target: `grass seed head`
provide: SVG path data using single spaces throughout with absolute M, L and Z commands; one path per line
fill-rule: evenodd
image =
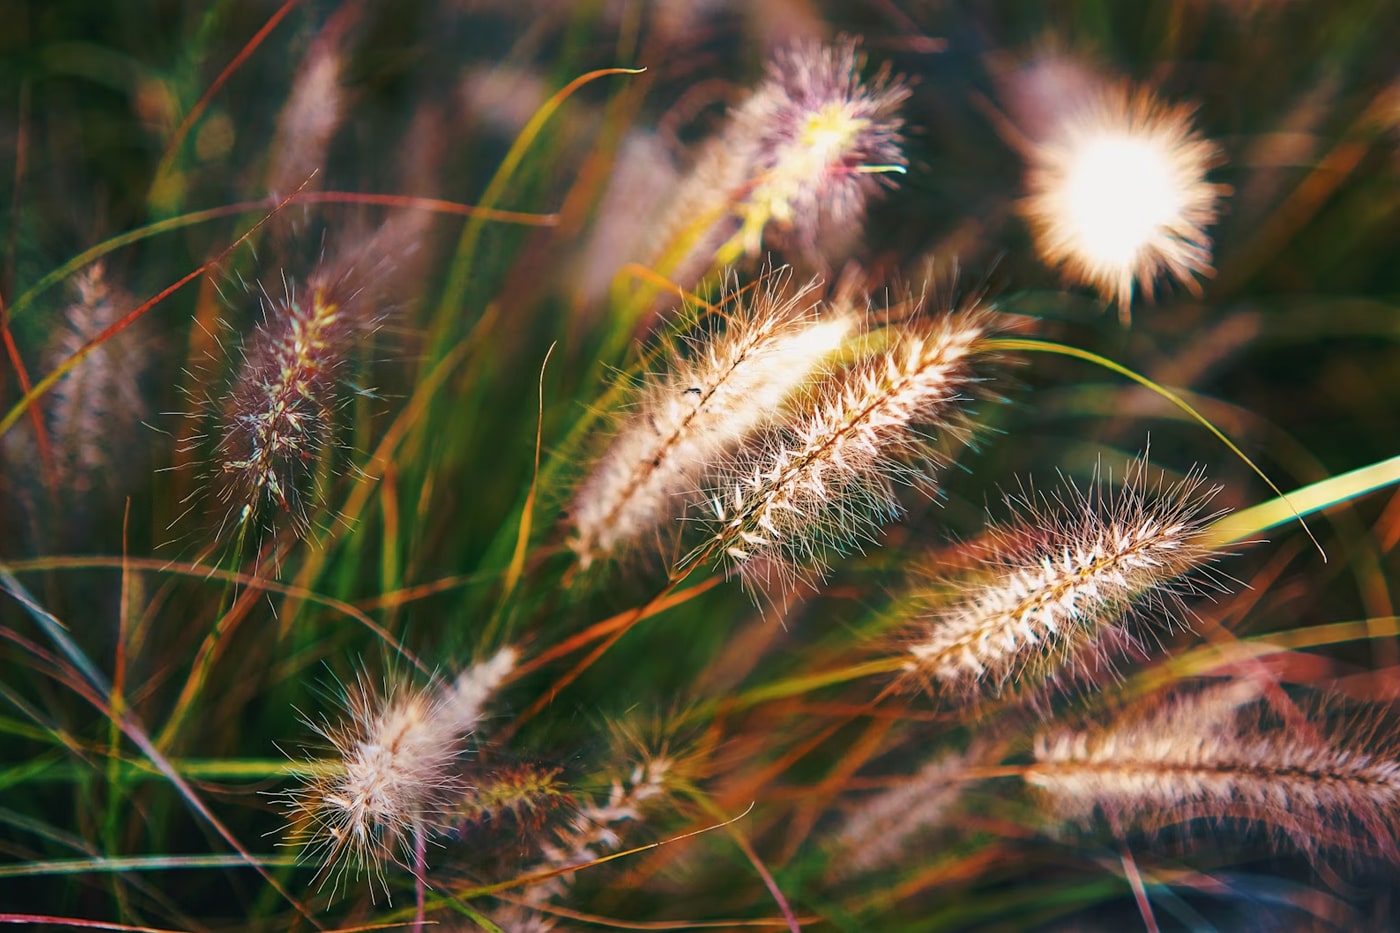
M 911 838 L 942 826 L 955 809 L 967 784 L 962 775 L 985 758 L 989 748 L 988 743 L 976 743 L 967 750 L 946 752 L 933 758 L 915 774 L 887 789 L 865 799 L 849 810 L 833 841 L 831 872 L 832 878 L 846 878 L 898 863 L 906 853 Z
M 145 367 L 137 334 L 123 330 L 94 349 L 55 386 L 48 401 L 48 424 L 59 470 L 59 483 L 79 494 L 113 483 L 121 473 L 121 461 L 130 457 L 114 457 L 125 434 L 135 427 L 144 408 L 139 379 Z M 55 332 L 47 354 L 52 368 L 58 366 L 137 304 L 111 284 L 100 262 L 78 273 L 73 281 L 77 299 L 66 308 L 64 326 Z
M 862 223 L 868 202 L 891 186 L 906 167 L 898 108 L 909 95 L 909 88 L 884 67 L 868 80 L 861 75 L 866 60 L 856 41 L 846 37 L 831 45 L 808 39 L 781 48 L 770 61 L 765 78 L 729 115 L 721 131 L 703 144 L 671 200 L 654 241 L 662 246 L 649 262 L 686 287 L 716 264 L 725 265 L 760 254 L 764 246 L 781 248 L 817 269 L 834 268 L 842 257 L 823 254 L 826 243 L 848 243 Z
M 710 492 L 712 538 L 706 547 L 753 588 L 773 579 L 784 588 L 797 578 L 822 574 L 828 551 L 850 548 L 872 539 L 882 524 L 900 512 L 895 484 L 927 482 L 937 459 L 930 444 L 930 429 L 939 433 L 956 425 L 954 410 L 970 385 L 972 360 L 989 330 L 990 315 L 974 309 L 898 326 L 891 334 L 891 347 L 825 382 L 805 411 L 791 417 L 757 443 L 746 445 L 716 477 Z
M 334 389 L 348 346 L 347 321 L 333 295 L 318 287 L 299 297 L 292 295 L 265 308 L 265 319 L 252 336 L 227 405 L 226 423 L 218 447 L 219 465 L 225 481 L 220 496 L 242 522 L 267 504 L 282 509 L 303 525 L 307 519 L 299 501 L 310 474 L 332 437 L 338 400 Z
M 570 822 L 556 831 L 555 840 L 542 844 L 542 861 L 527 873 L 532 874 L 544 871 L 580 867 L 621 847 L 626 825 L 642 821 L 647 805 L 667 794 L 667 781 L 673 762 L 670 757 L 660 756 L 639 761 L 624 775 L 615 776 L 610 782 L 606 793 L 580 806 Z M 572 880 L 573 873 L 564 873 L 530 886 L 524 894 L 531 903 L 542 904 L 564 893 Z
M 324 171 L 327 153 L 332 139 L 343 123 L 347 107 L 346 90 L 342 82 L 347 32 L 357 15 L 357 3 L 344 6 L 338 14 L 331 16 L 309 47 L 293 78 L 290 94 L 279 115 L 267 177 L 268 188 L 274 197 L 285 197 L 312 179 L 313 172 Z
M 340 251 L 321 260 L 302 289 L 289 282 L 283 299 L 274 300 L 263 295 L 263 319 L 244 343 L 242 364 L 222 405 L 223 422 L 216 449 L 215 483 L 218 497 L 228 508 L 227 522 L 238 524 L 274 513 L 287 515 L 300 532 L 311 523 L 305 496 L 319 462 L 336 445 L 340 410 L 352 397 L 344 378 L 362 341 L 375 333 L 386 318 L 401 307 L 400 277 L 418 251 L 426 215 L 417 211 L 400 211 L 371 233 L 349 239 Z
M 915 679 L 940 692 L 974 696 L 987 690 L 999 691 L 1030 673 L 1037 682 L 1100 641 L 1106 629 L 1119 627 L 1134 608 L 1181 614 L 1180 595 L 1197 585 L 1186 575 L 1205 566 L 1216 555 L 1204 542 L 1208 503 L 1214 494 L 1197 472 L 1174 484 L 1150 487 L 1145 460 L 1130 464 L 1123 485 L 1114 489 L 1097 480 L 1086 493 L 1067 483 L 1059 495 L 1036 498 L 1033 493 L 1008 501 L 1023 512 L 1012 523 L 992 529 L 981 579 L 966 585 L 949 605 L 935 609 L 915 623 L 907 669 Z
M 1284 716 L 1259 691 L 1243 692 L 1233 684 L 1212 690 L 1179 689 L 1110 720 L 1085 727 L 1048 726 L 1034 740 L 1034 762 L 1024 779 L 1040 791 L 1056 815 L 1069 823 L 1090 824 L 1102 814 L 1119 834 L 1132 826 L 1151 831 L 1173 825 L 1233 822 L 1264 829 L 1310 856 L 1331 849 L 1400 860 L 1394 833 L 1400 813 L 1400 763 L 1394 738 L 1383 731 L 1375 714 L 1364 714 L 1339 730 L 1331 728 L 1337 712 L 1321 702 L 1304 722 L 1296 707 Z
M 649 533 L 682 512 L 687 496 L 694 494 L 704 474 L 757 429 L 783 415 L 785 403 L 839 347 L 857 322 L 849 312 L 819 313 L 814 283 L 793 290 L 786 270 L 764 276 L 750 300 L 736 289 L 724 310 L 723 320 L 709 333 L 676 350 L 665 373 L 651 377 L 641 391 L 635 409 L 576 494 L 571 515 L 576 531 L 570 543 L 584 567 Z
M 451 684 L 418 691 L 392 683 L 379 692 L 362 677 L 346 698 L 347 720 L 341 724 L 313 726 L 330 744 L 338 763 L 332 772 L 317 778 L 289 795 L 295 825 L 293 836 L 305 844 L 309 858 L 319 858 L 327 875 L 336 867 L 364 868 L 384 886 L 382 870 L 390 860 L 406 864 L 415 835 L 428 836 L 451 825 L 464 789 L 459 762 L 467 741 L 481 720 L 484 704 L 514 668 L 516 654 L 507 648 L 489 660 L 470 667 Z
M 745 192 L 735 207 L 743 225 L 720 254 L 721 261 L 730 261 L 740 254 L 759 255 L 768 225 L 777 227 L 777 241 L 812 256 L 826 227 L 860 225 L 868 202 L 883 187 L 893 187 L 893 174 L 905 170 L 898 106 L 909 96 L 908 87 L 885 67 L 869 80 L 862 77 L 866 59 L 855 39 L 844 38 L 830 45 L 812 41 L 799 42 L 775 52 L 765 79 L 734 113 L 725 138 L 730 147 L 749 154 Z

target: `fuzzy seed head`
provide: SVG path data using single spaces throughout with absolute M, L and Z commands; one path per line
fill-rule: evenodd
M 220 496 L 245 518 L 257 512 L 264 504 L 278 507 L 302 521 L 299 499 L 307 478 L 334 431 L 337 375 L 354 334 L 354 323 L 326 290 L 315 288 L 301 301 L 294 296 L 273 306 L 251 339 L 228 405 L 227 420 L 218 450 L 224 481 Z
M 1067 484 L 1063 493 L 1053 498 L 1008 500 L 1026 512 L 1017 521 L 991 531 L 984 579 L 966 587 L 950 606 L 936 610 L 917 623 L 907 670 L 917 679 L 940 691 L 975 695 L 985 689 L 999 690 L 1031 669 L 1044 677 L 1099 640 L 1106 629 L 1119 625 L 1134 605 L 1179 609 L 1180 594 L 1194 585 L 1183 577 L 1216 556 L 1204 542 L 1205 508 L 1216 490 L 1205 488 L 1199 473 L 1163 489 L 1147 488 L 1143 461 L 1130 466 L 1125 484 L 1115 491 L 1097 482 L 1086 494 Z
M 347 232 L 336 251 L 326 254 L 308 276 L 304 291 L 284 275 L 285 299 L 273 300 L 263 291 L 263 320 L 244 341 L 241 365 L 223 402 L 210 404 L 221 412 L 212 483 L 218 498 L 229 508 L 224 523 L 241 525 L 277 512 L 289 517 L 295 531 L 306 532 L 311 518 L 306 498 L 318 466 L 337 447 L 340 411 L 354 397 L 346 374 L 361 347 L 391 315 L 405 307 L 406 279 L 421 258 L 428 213 L 407 209 L 388 216 L 376 229 Z M 353 392 L 372 395 L 355 386 Z
M 1194 821 L 1239 821 L 1268 829 L 1309 855 L 1324 849 L 1345 849 L 1396 859 L 1395 827 L 1400 816 L 1400 767 L 1394 740 L 1363 721 L 1338 734 L 1329 734 L 1325 705 L 1309 723 L 1276 714 L 1265 699 L 1241 697 L 1238 690 L 1179 691 L 1147 708 L 1089 728 L 1053 727 L 1037 735 L 1027 782 L 1041 791 L 1058 816 L 1069 822 L 1090 823 L 1097 813 L 1106 816 L 1119 832 L 1132 825 L 1150 829 Z
M 1095 287 L 1106 300 L 1116 301 L 1125 317 L 1137 287 L 1151 299 L 1156 281 L 1163 273 L 1195 291 L 1195 276 L 1211 273 L 1211 242 L 1207 229 L 1217 217 L 1219 198 L 1228 190 L 1205 180 L 1208 169 L 1220 160 L 1219 147 L 1198 135 L 1191 123 L 1192 106 L 1164 104 L 1149 91 L 1115 87 L 1073 97 L 1031 154 L 1026 181 L 1028 196 L 1021 207 L 1034 233 L 1037 250 L 1046 263 L 1063 269 L 1068 279 Z
M 721 473 L 709 497 L 713 510 L 711 549 L 751 586 L 775 573 L 785 583 L 802 574 L 822 572 L 825 550 L 871 539 L 883 521 L 899 512 L 894 483 L 927 480 L 925 468 L 932 465 L 926 428 L 950 426 L 952 409 L 969 382 L 971 357 L 988 331 L 989 317 L 975 312 L 944 315 L 929 323 L 899 330 L 893 347 L 829 382 L 808 412 L 739 454 Z
M 267 178 L 269 190 L 276 196 L 286 196 L 313 178 L 313 173 L 324 170 L 329 144 L 345 118 L 346 95 L 342 80 L 344 68 L 346 29 L 352 16 L 348 10 L 339 15 L 332 16 L 311 45 L 298 68 L 287 100 L 279 116 Z
M 988 747 L 979 744 L 965 751 L 945 753 L 929 761 L 915 775 L 863 801 L 849 811 L 834 840 L 832 874 L 837 877 L 848 877 L 894 864 L 908 854 L 908 844 L 912 837 L 940 827 L 953 810 L 967 785 L 961 776 L 985 756 Z
M 691 343 L 689 354 L 676 350 L 667 373 L 652 378 L 642 391 L 634 415 L 626 422 L 576 495 L 572 515 L 577 531 L 570 543 L 584 567 L 653 531 L 682 510 L 686 495 L 693 493 L 705 471 L 757 429 L 781 414 L 786 399 L 808 381 L 856 325 L 853 315 L 842 313 L 815 314 L 810 284 L 789 296 L 786 292 L 787 274 L 768 275 L 755 299 L 747 305 L 736 298 L 723 328 Z
M 531 873 L 582 866 L 622 846 L 622 826 L 641 820 L 646 804 L 665 795 L 667 779 L 674 763 L 669 758 L 655 757 L 636 764 L 626 776 L 613 778 L 606 796 L 580 807 L 570 824 L 560 829 L 556 841 L 543 844 L 543 860 Z M 556 876 L 527 888 L 525 896 L 532 903 L 542 903 L 564 892 L 573 878 L 572 872 Z
M 134 345 L 132 332 L 120 332 L 92 350 L 51 392 L 48 402 L 48 425 L 63 486 L 80 494 L 119 477 L 121 457 L 114 457 L 123 433 L 133 428 L 143 407 L 139 379 L 144 363 Z M 66 308 L 64 326 L 55 333 L 47 354 L 51 367 L 58 366 L 123 315 L 135 303 L 111 285 L 100 262 L 78 273 L 73 280 L 77 299 Z
M 765 80 L 733 115 L 725 142 L 741 151 L 750 151 L 747 194 L 735 205 L 743 226 L 720 253 L 721 262 L 760 252 L 765 229 L 771 223 L 789 243 L 811 254 L 826 224 L 860 224 L 868 201 L 884 186 L 892 186 L 891 173 L 901 173 L 907 163 L 900 147 L 902 121 L 895 112 L 910 92 L 900 80 L 891 80 L 887 67 L 868 82 L 860 76 L 866 61 L 855 40 L 847 38 L 829 46 L 814 42 L 798 43 L 774 55 Z
M 293 835 L 305 843 L 308 854 L 322 860 L 327 871 L 342 859 L 379 877 L 386 862 L 404 859 L 414 835 L 428 835 L 448 825 L 456 802 L 463 790 L 458 763 L 467 739 L 480 722 L 485 700 L 498 688 L 515 665 L 515 651 L 506 648 L 492 659 L 465 670 L 453 684 L 427 690 L 413 690 L 392 686 L 381 694 L 362 678 L 345 702 L 349 720 L 337 726 L 313 726 L 331 745 L 338 765 L 334 771 L 289 794 L 292 815 L 298 822 Z

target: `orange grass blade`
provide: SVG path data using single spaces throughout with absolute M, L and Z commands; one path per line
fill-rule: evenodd
M 183 143 L 189 132 L 208 107 L 213 98 L 234 73 L 242 66 L 258 47 L 295 6 L 301 0 L 286 0 L 225 67 L 191 109 L 174 132 L 155 172 L 151 190 L 156 193 L 160 192 Z
M 375 621 L 354 605 L 292 584 L 286 584 L 270 579 L 199 563 L 167 561 L 149 558 L 86 556 L 58 556 L 10 562 L 4 566 L 15 572 L 98 568 L 115 569 L 127 568 L 182 575 L 204 580 L 215 580 L 295 598 L 316 604 L 341 614 L 361 624 L 386 643 L 397 654 L 426 674 L 432 669 Z
M 128 925 L 114 922 L 48 915 L 9 913 L 0 914 L 0 923 L 9 924 L 41 925 L 59 927 L 117 931 L 125 933 L 186 933 L 183 931 L 153 927 Z
M 716 577 L 689 589 L 673 593 L 666 598 L 654 601 L 641 608 L 625 611 L 600 622 L 554 646 L 516 668 L 512 679 L 524 676 L 552 661 L 588 644 L 628 626 L 639 611 L 645 612 L 638 621 L 683 603 L 718 585 L 722 580 Z
M 742 832 L 734 825 L 735 819 L 720 824 L 743 853 L 758 874 L 777 905 L 791 933 L 800 933 L 801 928 L 795 915 L 773 876 Z M 713 803 L 699 794 L 693 794 L 690 798 L 713 816 L 723 818 Z
M 56 469 L 49 437 L 40 409 L 33 408 L 30 413 L 36 441 L 44 467 L 45 484 L 51 497 L 57 500 Z M 0 294 L 0 326 L 7 354 L 19 380 L 21 392 L 27 394 L 32 391 L 31 381 L 9 326 L 10 315 Z
M 12 318 L 27 309 L 41 294 L 82 268 L 118 249 L 161 234 L 225 218 L 268 209 L 276 202 L 266 199 L 239 202 L 182 214 L 142 226 L 106 240 L 80 253 L 47 274 L 17 298 L 9 314 Z M 327 191 L 303 191 L 290 197 L 291 202 L 309 204 L 357 204 L 404 208 L 457 216 L 481 216 L 484 220 L 529 226 L 550 227 L 558 224 L 559 214 L 540 214 L 480 207 L 441 199 L 382 193 Z
M 433 198 L 403 195 L 334 191 L 308 191 L 296 196 L 296 202 L 307 204 L 359 204 L 423 210 L 435 213 L 475 218 L 481 220 L 536 227 L 556 227 L 559 222 L 559 213 L 543 214 L 500 209 L 482 205 L 473 205 Z

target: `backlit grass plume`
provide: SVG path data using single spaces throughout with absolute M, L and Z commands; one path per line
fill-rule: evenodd
M 890 172 L 902 172 L 907 162 L 901 148 L 899 106 L 910 92 L 899 79 L 891 79 L 888 65 L 867 80 L 861 76 L 866 62 L 854 39 L 844 38 L 829 46 L 814 42 L 799 43 L 778 51 L 768 67 L 766 79 L 732 115 L 725 142 L 750 153 L 745 190 L 735 207 L 743 226 L 719 253 L 720 262 L 730 262 L 741 254 L 758 255 L 768 225 L 776 226 L 778 242 L 812 256 L 824 231 L 861 226 L 867 202 L 883 187 L 893 187 Z
M 956 426 L 959 406 L 971 389 L 972 364 L 993 320 L 985 310 L 969 309 L 896 326 L 888 335 L 889 347 L 817 387 L 809 407 L 738 453 L 714 481 L 710 494 L 712 538 L 708 549 L 753 587 L 770 578 L 785 586 L 795 577 L 821 575 L 829 552 L 871 541 L 881 525 L 900 511 L 896 485 L 927 482 L 936 458 L 930 444 L 931 435 Z
M 1206 690 L 1180 690 L 1108 721 L 1082 728 L 1049 726 L 1035 737 L 1034 761 L 1024 779 L 1041 792 L 1054 813 L 1067 822 L 1090 823 L 1100 814 L 1120 833 L 1132 828 L 1154 830 L 1180 823 L 1235 821 L 1268 829 L 1310 855 L 1333 849 L 1397 858 L 1395 827 L 1400 811 L 1400 763 L 1395 742 L 1371 713 L 1338 728 L 1325 703 L 1309 721 L 1295 707 L 1281 711 L 1246 685 L 1229 685 Z
M 485 705 L 515 666 L 516 653 L 506 648 L 490 659 L 466 669 L 454 682 L 416 691 L 391 682 L 380 692 L 362 678 L 346 697 L 347 722 L 312 726 L 329 742 L 335 755 L 329 770 L 290 794 L 294 840 L 304 845 L 309 859 L 322 861 L 324 871 L 365 868 L 373 879 L 390 860 L 409 865 L 412 847 L 453 824 L 464 789 L 460 760 L 467 739 L 481 720 Z
M 575 496 L 571 513 L 576 532 L 570 543 L 584 567 L 649 533 L 665 534 L 663 523 L 678 516 L 705 473 L 754 431 L 784 414 L 787 397 L 813 377 L 825 358 L 835 352 L 856 324 L 853 314 L 837 310 L 823 313 L 813 284 L 793 289 L 789 271 L 765 275 L 752 289 L 734 290 L 707 333 L 675 348 L 664 372 L 646 377 L 630 415 Z
M 1119 84 L 1068 94 L 1057 100 L 1043 138 L 1033 140 L 1028 162 L 1022 211 L 1032 229 L 1038 255 L 1049 265 L 1062 268 L 1067 279 L 1092 286 L 1107 300 L 1115 301 L 1126 320 L 1135 290 L 1151 299 L 1157 280 L 1164 275 L 1197 292 L 1196 277 L 1212 271 L 1211 239 L 1207 231 L 1217 216 L 1219 199 L 1228 189 L 1207 181 L 1206 171 L 1221 160 L 1221 149 L 1198 133 L 1192 124 L 1192 105 L 1165 103 L 1149 90 Z
M 343 75 L 346 69 L 346 34 L 359 15 L 359 4 L 348 3 L 329 19 L 310 46 L 299 66 L 288 97 L 279 115 L 267 176 L 268 187 L 274 197 L 284 197 L 310 181 L 314 183 L 313 173 L 324 172 L 327 152 L 333 137 L 343 123 L 347 109 L 347 90 L 343 84 Z
M 918 772 L 863 800 L 849 810 L 831 842 L 830 878 L 838 879 L 876 870 L 899 863 L 906 855 L 913 838 L 938 829 L 954 814 L 967 783 L 964 776 L 969 769 L 983 762 L 988 750 L 986 743 L 977 743 L 965 750 L 945 753 L 930 760 Z
M 1038 497 L 1032 492 L 1007 501 L 1021 513 L 1010 523 L 991 528 L 982 568 L 973 582 L 965 583 L 948 606 L 935 608 L 913 624 L 907 669 L 913 678 L 937 690 L 965 695 L 1002 689 L 1013 681 L 1040 680 L 1095 644 L 1110 629 L 1123 626 L 1129 613 L 1162 613 L 1168 622 L 1180 615 L 1179 594 L 1195 587 L 1188 574 L 1204 567 L 1216 554 L 1205 542 L 1208 504 L 1214 493 L 1197 472 L 1174 484 L 1152 483 L 1144 460 L 1129 465 L 1123 483 L 1115 488 L 1098 479 L 1084 492 L 1067 483 L 1057 495 Z
M 403 212 L 382 224 L 373 234 L 343 246 L 341 251 L 321 261 L 301 288 L 286 278 L 286 296 L 276 300 L 264 296 L 262 321 L 247 339 L 242 352 L 242 363 L 223 406 L 223 422 L 216 449 L 215 482 L 220 500 L 228 506 L 227 520 L 239 525 L 269 513 L 285 515 L 301 530 L 310 522 L 304 499 L 317 465 L 336 442 L 338 412 L 350 396 L 343 383 L 361 343 L 374 333 L 391 311 L 402 305 L 393 290 L 398 266 L 416 251 L 423 218 L 417 213 Z
M 702 148 L 691 171 L 676 192 L 658 242 L 666 245 L 660 262 L 679 282 L 689 282 L 712 266 L 758 256 L 765 245 L 782 249 L 821 269 L 834 266 L 859 233 L 868 203 L 884 189 L 894 186 L 893 175 L 905 170 L 899 109 L 910 89 L 885 66 L 868 79 L 861 75 L 867 61 L 856 40 L 844 37 L 831 45 L 805 40 L 777 50 L 769 64 L 765 78 L 740 104 L 732 108 L 721 131 Z M 841 249 L 824 250 L 827 240 L 841 245 Z

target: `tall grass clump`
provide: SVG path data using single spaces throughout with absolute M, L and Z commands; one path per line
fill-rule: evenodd
M 1357 0 L 1313 6 L 1192 0 L 1056 5 L 623 0 L 595 3 L 328 0 L 210 5 L 55 1 L 0 10 L 0 924 L 29 928 L 187 931 L 700 929 L 818 931 L 1391 929 L 1400 792 L 1395 716 L 1400 378 L 1395 336 L 1400 10 Z

